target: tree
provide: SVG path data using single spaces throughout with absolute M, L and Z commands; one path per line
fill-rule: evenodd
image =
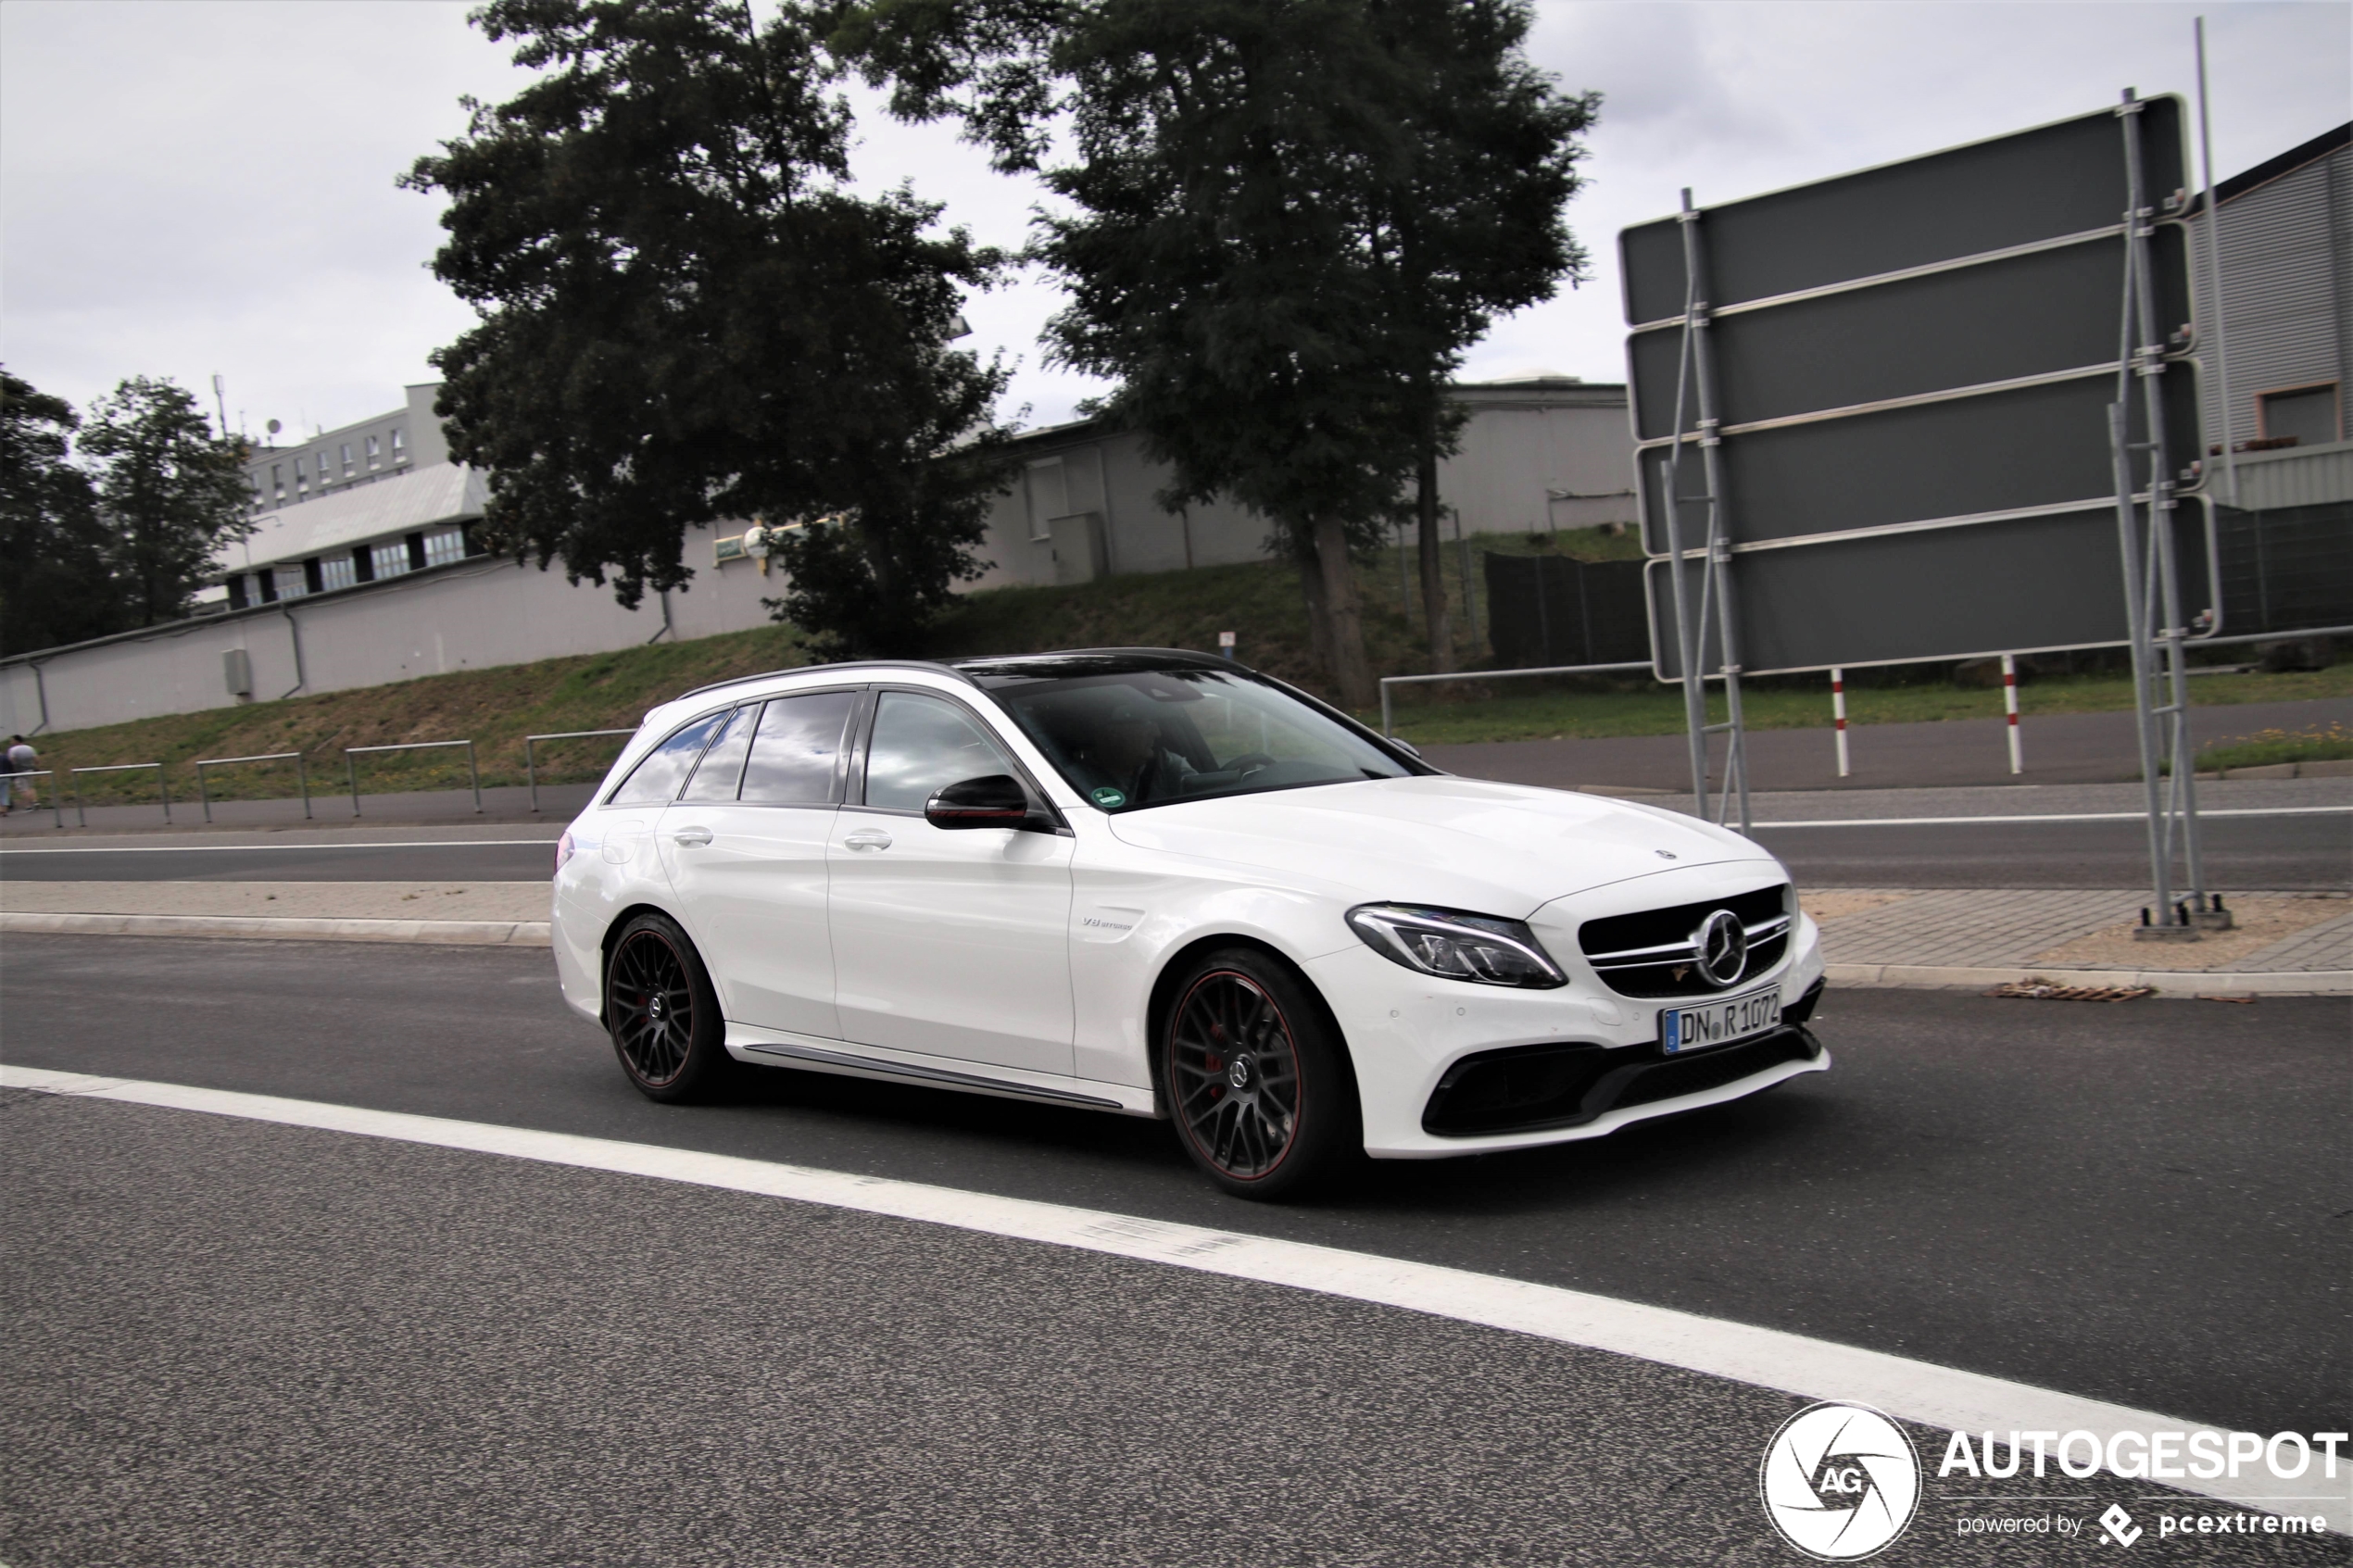
M 78 454 L 94 475 L 106 539 L 105 558 L 130 626 L 144 627 L 183 617 L 220 548 L 252 533 L 243 444 L 213 433 L 193 394 L 168 380 L 132 377 L 94 405 L 78 442 Z
M 904 190 L 869 200 L 848 190 L 849 114 L 806 28 L 789 10 L 761 28 L 736 0 L 492 0 L 472 19 L 541 76 L 503 106 L 472 102 L 468 134 L 417 162 L 403 184 L 449 195 L 434 272 L 478 309 L 482 322 L 433 358 L 447 378 L 439 401 L 454 458 L 489 470 L 485 534 L 494 546 L 613 586 L 622 604 L 686 585 L 684 530 L 732 517 L 778 523 L 838 515 L 840 527 L 790 533 L 783 559 L 796 577 L 785 602 L 837 654 L 901 652 L 952 581 L 978 574 L 973 518 L 1004 480 L 1003 439 L 988 423 L 1006 372 L 951 348 L 963 292 L 989 284 L 1003 263 Z
M 1053 358 L 1119 383 L 1101 408 L 1141 431 L 1153 456 L 1172 468 L 1171 506 L 1219 493 L 1252 507 L 1275 525 L 1274 545 L 1299 562 L 1319 651 L 1345 703 L 1365 707 L 1374 696 L 1351 557 L 1377 540 L 1408 483 L 1416 483 L 1435 657 L 1451 657 L 1437 572 L 1435 469 L 1460 423 L 1444 400 L 1446 380 L 1495 313 L 1542 297 L 1583 263 L 1560 218 L 1597 98 L 1564 98 L 1519 54 L 1529 18 L 1512 0 L 868 0 L 837 15 L 829 44 L 892 90 L 893 111 L 914 119 L 957 115 L 1003 169 L 1036 169 L 1073 210 L 1042 216 L 1035 253 L 1063 279 L 1072 302 L 1049 329 Z M 1066 123 L 1075 158 L 1045 168 L 1055 124 Z
M 69 462 L 69 439 L 82 421 L 65 399 L 44 394 L 13 374 L 0 371 L 0 653 L 12 654 L 85 640 L 123 629 L 121 604 L 107 568 L 107 536 L 98 518 L 95 495 L 87 476 Z

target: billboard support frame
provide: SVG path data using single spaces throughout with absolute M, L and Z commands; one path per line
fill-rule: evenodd
M 2125 260 L 2117 396 L 2109 410 L 2110 450 L 2116 475 L 2120 545 L 2145 796 L 2154 904 L 2139 931 L 2151 939 L 2196 940 L 2201 927 L 2227 929 L 2232 917 L 2209 907 L 2196 807 L 2194 750 L 2188 724 L 2187 671 L 2173 525 L 2178 501 L 2166 440 L 2160 381 L 2167 364 L 2167 345 L 2157 325 L 2148 241 L 2158 214 L 2145 189 L 2141 124 L 2142 101 L 2128 88 L 2116 110 L 2123 137 L 2126 172 Z M 2148 461 L 2147 535 L 2141 539 L 2132 471 L 2136 450 Z M 2133 382 L 2140 383 L 2148 440 L 2130 441 L 2129 403 Z M 2174 898 L 2173 864 L 2178 847 L 2186 883 L 2187 901 Z M 2170 700 L 2159 701 L 2156 687 L 2160 678 L 2168 684 Z
M 1683 188 L 1679 215 L 1686 284 L 1664 520 L 1668 546 L 1668 568 L 1675 606 L 1695 814 L 1705 821 L 1728 823 L 1736 798 L 1741 833 L 1750 833 L 1752 821 L 1738 656 L 1719 430 L 1697 211 L 1689 188 Z M 1691 500 L 1705 504 L 1707 521 L 1696 620 L 1692 617 L 1681 530 L 1682 508 Z M 1712 610 L 1727 704 L 1727 720 L 1719 725 L 1706 722 L 1704 659 Z M 1680 478 L 1686 410 L 1695 403 L 1705 494 L 1685 496 Z M 1707 769 L 1710 734 L 1727 735 L 1723 788 L 1717 809 L 1710 811 Z

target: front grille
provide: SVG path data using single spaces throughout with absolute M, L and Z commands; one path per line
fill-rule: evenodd
M 1780 884 L 1735 896 L 1586 922 L 1578 931 L 1579 946 L 1605 985 L 1622 996 L 1648 998 L 1705 995 L 1728 990 L 1777 966 L 1789 946 L 1788 884 Z M 1750 937 L 1746 960 L 1739 975 L 1723 985 L 1711 981 L 1699 970 L 1691 942 L 1694 932 L 1711 912 L 1728 909 L 1742 922 Z
M 1515 1047 L 1466 1057 L 1449 1069 L 1433 1093 L 1421 1121 L 1425 1131 L 1442 1137 L 1563 1129 L 1585 1124 L 1616 1108 L 1656 1102 L 1719 1087 L 1781 1063 L 1816 1058 L 1822 1048 L 1806 1029 L 1792 1025 L 1756 1038 L 1691 1056 L 1667 1057 L 1658 1042 L 1623 1048 L 1577 1043 Z

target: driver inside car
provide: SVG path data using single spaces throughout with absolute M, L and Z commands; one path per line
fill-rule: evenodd
M 1197 771 L 1186 759 L 1164 745 L 1160 723 L 1139 699 L 1122 699 L 1097 723 L 1078 759 L 1095 781 L 1095 787 L 1108 787 L 1123 794 L 1129 803 L 1172 798 L 1181 791 L 1181 780 Z

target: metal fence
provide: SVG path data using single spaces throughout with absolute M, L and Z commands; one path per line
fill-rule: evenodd
M 1586 665 L 1469 671 L 1385 677 L 1380 682 L 1382 735 L 1393 738 L 1393 686 L 1539 676 L 1590 675 L 1653 670 L 1650 659 L 1636 661 Z
M 166 765 L 160 761 L 125 764 L 78 767 L 68 770 L 69 786 L 72 790 L 77 809 L 78 826 L 87 827 L 86 809 L 80 792 L 79 781 L 82 774 L 132 771 L 152 768 L 157 771 L 158 786 L 165 823 L 170 824 L 171 817 Z
M 306 820 L 311 820 L 313 813 L 308 788 L 304 757 L 300 751 L 224 759 L 198 759 L 192 763 L 196 772 L 205 822 L 210 823 L 212 819 L 206 770 L 209 768 L 291 760 L 295 763 Z
M 52 781 L 49 789 L 50 804 L 56 827 L 62 830 L 62 816 L 60 794 L 57 786 L 55 770 L 29 770 L 20 771 L 0 773 L 0 781 L 10 784 L 11 807 L 13 810 L 14 780 L 47 777 Z M 33 810 L 40 809 L 37 797 L 33 804 Z
M 459 747 L 466 749 L 475 810 L 479 815 L 484 809 L 474 744 L 472 738 L 439 742 L 409 743 L 344 748 L 355 819 L 362 814 L 356 769 L 357 755 Z
M 527 781 L 530 793 L 530 809 L 535 813 L 540 809 L 537 789 L 535 749 L 537 743 L 622 735 L 635 735 L 635 728 L 560 733 L 525 736 L 525 752 Z

